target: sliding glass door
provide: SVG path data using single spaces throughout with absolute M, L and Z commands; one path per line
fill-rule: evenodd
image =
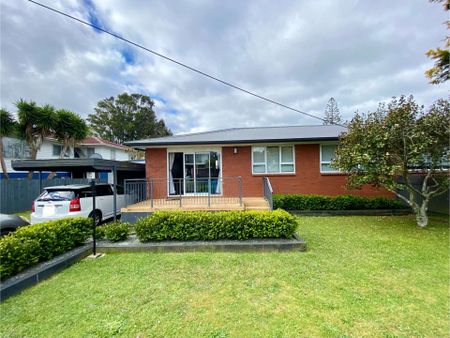
M 209 193 L 212 194 L 221 194 L 220 170 L 221 166 L 220 159 L 220 152 L 214 151 L 200 151 L 198 152 L 169 153 L 169 177 L 175 181 L 181 181 L 176 179 L 175 176 L 181 176 L 177 172 L 180 172 L 179 168 L 182 167 L 183 176 L 182 177 L 182 183 L 178 188 L 169 178 L 169 195 L 205 195 Z M 182 155 L 183 162 L 174 160 Z M 171 188 L 171 183 L 175 187 Z

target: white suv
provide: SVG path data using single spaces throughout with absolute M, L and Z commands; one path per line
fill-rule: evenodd
M 94 217 L 97 224 L 106 219 L 113 217 L 113 199 L 114 197 L 113 192 L 114 186 L 110 184 L 96 184 L 96 209 L 93 211 L 92 195 L 90 185 L 80 184 L 62 186 L 46 187 L 38 198 L 32 203 L 31 223 L 33 224 L 68 217 Z M 117 213 L 120 214 L 120 210 L 125 206 L 125 199 L 122 187 L 117 186 Z

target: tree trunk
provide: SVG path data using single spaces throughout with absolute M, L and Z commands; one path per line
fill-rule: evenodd
M 428 224 L 428 217 L 427 213 L 429 201 L 429 198 L 424 198 L 426 199 L 423 199 L 421 206 L 415 210 L 416 214 L 416 218 L 417 224 L 420 228 L 425 228 Z
M 38 150 L 36 148 L 32 148 L 31 151 L 31 158 L 32 160 L 36 160 L 37 156 L 37 154 Z M 28 175 L 28 179 L 30 179 L 30 181 L 33 177 L 33 171 L 29 171 Z
M 0 161 L 3 174 L 3 175 L 5 179 L 9 179 L 9 176 L 7 170 L 6 164 L 4 159 L 3 148 L 3 138 L 0 138 Z
M 66 149 L 68 148 L 67 146 L 63 144 L 61 150 L 59 157 L 59 159 L 63 159 L 64 157 L 64 156 L 68 150 Z M 48 175 L 47 180 L 51 180 L 56 176 L 56 172 L 52 171 L 54 172 L 52 172 Z
M 51 180 L 56 176 L 56 172 L 52 171 L 54 172 L 52 172 L 48 175 L 47 180 Z

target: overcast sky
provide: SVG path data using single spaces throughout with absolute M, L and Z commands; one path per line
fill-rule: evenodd
M 329 97 L 336 98 L 343 117 L 349 120 L 356 110 L 363 112 L 374 110 L 379 102 L 403 94 L 413 94 L 419 103 L 429 105 L 436 99 L 447 95 L 448 85 L 430 85 L 423 73 L 433 63 L 424 55 L 427 50 L 441 45 L 446 32 L 442 23 L 447 17 L 441 5 L 431 4 L 427 0 L 379 1 L 324 1 L 261 1 L 137 1 L 102 0 L 98 1 L 41 1 L 46 4 L 101 26 L 150 48 L 222 79 L 309 113 L 321 116 Z M 24 0 L 1 0 L 1 106 L 13 111 L 16 99 L 23 98 L 72 110 L 85 117 L 91 113 L 99 100 L 127 91 L 149 95 L 155 100 L 157 113 L 175 133 L 235 127 L 316 124 L 320 122 L 236 91 L 150 54 L 139 50 L 103 33 L 76 23 Z

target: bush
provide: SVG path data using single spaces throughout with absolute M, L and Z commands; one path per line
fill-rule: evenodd
M 129 223 L 124 223 L 117 221 L 116 221 L 104 225 L 97 228 L 97 237 L 100 238 L 105 238 L 113 242 L 116 242 L 125 240 L 128 238 L 129 228 Z
M 274 208 L 279 208 L 287 210 L 345 210 L 392 209 L 402 209 L 406 207 L 398 200 L 384 197 L 366 197 L 347 195 L 332 196 L 312 195 L 288 194 L 284 195 L 273 195 L 273 202 Z
M 40 261 L 47 260 L 55 256 L 63 253 L 83 243 L 91 233 L 91 220 L 86 218 L 67 218 L 19 228 L 16 232 L 12 232 L 0 239 L 0 278 L 3 280 Z
M 229 239 L 270 238 L 288 238 L 292 237 L 297 227 L 297 223 L 295 217 L 283 210 L 277 210 L 275 211 L 230 211 L 218 212 L 196 211 L 191 212 L 181 211 L 164 211 L 156 212 L 152 215 L 148 217 L 138 219 L 135 225 L 136 234 L 140 241 L 144 242 L 152 240 L 206 240 Z

